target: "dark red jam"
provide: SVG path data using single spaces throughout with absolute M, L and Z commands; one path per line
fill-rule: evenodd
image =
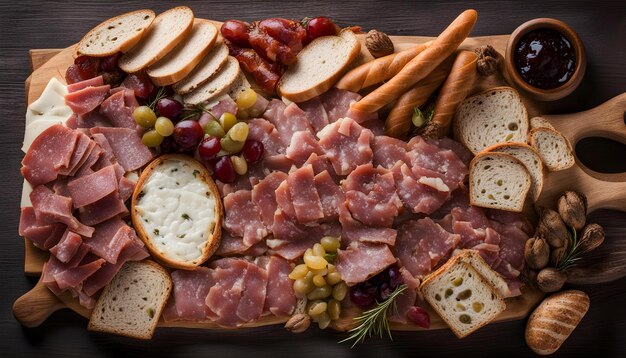
M 569 39 L 559 32 L 551 29 L 537 29 L 527 33 L 518 41 L 514 58 L 516 68 L 523 80 L 535 87 L 542 89 L 552 89 L 561 86 L 569 80 L 574 72 L 576 63 L 575 58 L 575 52 Z

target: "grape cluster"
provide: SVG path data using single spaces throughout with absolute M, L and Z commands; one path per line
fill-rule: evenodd
M 401 284 L 402 280 L 398 266 L 394 265 L 389 267 L 366 281 L 360 283 L 350 288 L 350 300 L 356 305 L 362 308 L 366 308 L 373 304 L 376 301 L 381 302 L 386 300 L 397 287 Z

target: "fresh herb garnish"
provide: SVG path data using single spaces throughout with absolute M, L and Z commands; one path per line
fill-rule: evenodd
M 166 97 L 165 88 L 166 87 L 160 87 L 155 97 L 148 105 L 148 107 L 152 109 L 155 113 L 156 111 L 157 113 L 156 106 L 159 100 L 165 97 Z
M 182 218 L 186 220 L 190 220 L 190 216 L 188 214 L 184 213 L 181 215 Z
M 200 172 L 198 170 L 194 169 L 193 173 L 192 173 L 195 179 L 195 176 L 196 178 L 199 173 L 200 175 Z
M 568 232 L 569 236 L 570 244 L 569 249 L 566 254 L 562 256 L 555 268 L 560 271 L 563 271 L 575 265 L 582 257 L 583 250 L 581 250 L 581 241 L 578 239 L 576 231 L 574 228 L 569 228 Z
M 200 116 L 202 113 L 206 113 L 210 116 L 215 120 L 219 120 L 210 112 L 210 110 L 203 106 L 198 104 L 199 105 L 188 106 L 190 107 L 185 107 L 183 110 L 184 114 L 181 116 L 181 120 L 184 120 Z
M 178 235 L 177 236 L 177 237 L 183 239 L 181 238 L 185 238 L 185 234 L 180 234 Z
M 159 229 L 157 228 L 156 227 L 153 231 L 153 232 L 155 235 L 159 235 L 160 233 Z
M 362 314 L 354 319 L 357 324 L 358 325 L 350 330 L 351 335 L 347 338 L 339 342 L 340 343 L 350 341 L 354 341 L 351 347 L 353 347 L 357 344 L 363 342 L 365 338 L 377 335 L 382 338 L 384 333 L 387 333 L 390 339 L 392 339 L 388 318 L 388 314 L 397 314 L 396 299 L 408 287 L 404 284 L 397 287 L 390 295 L 387 300 L 380 303 L 376 302 L 376 306 L 373 308 L 363 312 Z

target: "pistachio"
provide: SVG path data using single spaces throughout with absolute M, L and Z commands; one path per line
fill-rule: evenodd
M 545 239 L 541 238 L 532 238 L 527 240 L 525 248 L 525 260 L 528 266 L 532 269 L 539 270 L 543 268 L 547 265 L 550 258 L 550 248 L 548 244 Z
M 538 235 L 543 238 L 553 247 L 564 247 L 569 240 L 569 234 L 565 225 L 559 214 L 555 211 L 544 207 L 539 207 L 540 220 L 537 229 Z
M 559 291 L 563 286 L 567 278 L 565 274 L 552 267 L 548 267 L 541 270 L 537 276 L 537 284 L 540 290 L 547 293 Z
M 603 228 L 599 224 L 593 223 L 594 224 L 589 224 L 582 230 L 579 249 L 583 253 L 589 252 L 593 250 L 599 246 L 603 243 L 605 238 L 605 234 Z
M 309 315 L 302 313 L 293 315 L 285 324 L 285 329 L 293 333 L 301 333 L 305 331 L 310 327 L 311 319 Z
M 584 228 L 586 217 L 587 201 L 585 196 L 574 191 L 566 191 L 558 200 L 558 211 L 565 224 L 577 230 Z
M 366 38 L 366 47 L 375 59 L 381 57 L 394 53 L 394 47 L 393 43 L 386 33 L 373 29 L 367 33 Z

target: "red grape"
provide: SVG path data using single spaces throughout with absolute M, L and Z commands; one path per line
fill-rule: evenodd
M 220 31 L 223 37 L 231 42 L 243 47 L 250 47 L 248 34 L 250 25 L 245 22 L 237 20 L 228 20 L 222 24 Z
M 338 29 L 331 19 L 324 17 L 317 17 L 308 21 L 306 26 L 307 34 L 307 41 L 310 42 L 319 37 L 324 36 L 337 35 Z
M 77 66 L 77 70 L 83 80 L 90 79 L 96 77 L 98 73 L 100 64 L 100 59 L 83 55 L 78 57 L 74 60 L 74 64 Z
M 244 159 L 249 163 L 255 163 L 260 160 L 262 156 L 264 151 L 264 147 L 262 142 L 254 140 L 246 140 L 244 144 L 243 151 L 242 149 Z
M 397 266 L 390 266 L 386 272 L 387 276 L 387 281 L 391 289 L 395 289 L 400 283 L 402 279 L 401 275 Z
M 350 288 L 350 300 L 356 305 L 362 308 L 368 307 L 373 303 L 376 298 L 377 294 L 377 288 L 374 286 L 366 287 L 361 284 L 356 285 Z
M 175 125 L 173 136 L 175 141 L 183 150 L 187 150 L 195 148 L 204 136 L 204 132 L 202 128 L 198 122 L 193 120 L 183 120 Z
M 117 53 L 112 55 L 102 58 L 100 63 L 100 67 L 102 71 L 112 71 L 118 69 L 118 59 L 121 53 Z
M 166 136 L 160 146 L 160 152 L 164 154 L 177 152 L 179 150 L 179 146 L 178 145 L 175 141 L 173 137 L 174 136 Z
M 210 136 L 203 139 L 200 143 L 198 147 L 198 151 L 201 158 L 205 160 L 209 160 L 213 158 L 217 155 L 221 149 L 220 139 L 216 137 Z
M 176 119 L 180 114 L 182 110 L 183 106 L 180 102 L 172 98 L 165 97 L 161 99 L 157 102 L 157 111 L 160 115 L 168 118 L 172 120 Z
M 236 173 L 233 165 L 231 160 L 229 156 L 222 156 L 216 161 L 214 171 L 217 179 L 224 183 L 231 183 L 235 181 L 236 177 Z
M 412 306 L 407 313 L 407 318 L 412 322 L 418 326 L 428 329 L 430 326 L 430 318 L 428 312 L 421 308 L 417 306 Z

